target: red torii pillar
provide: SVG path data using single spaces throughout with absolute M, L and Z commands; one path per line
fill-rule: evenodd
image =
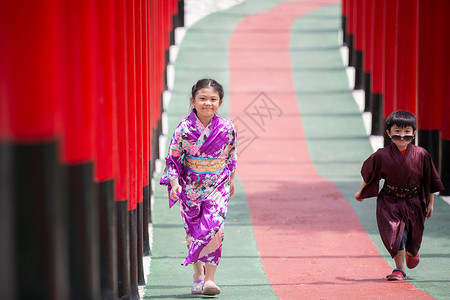
M 115 40 L 116 32 L 115 19 L 116 2 L 108 0 L 98 0 L 97 18 L 99 43 L 99 64 L 100 64 L 98 97 L 95 102 L 94 114 L 95 118 L 95 158 L 94 179 L 97 184 L 96 195 L 99 205 L 100 237 L 100 274 L 102 299 L 116 299 L 118 294 L 117 249 L 117 227 L 116 209 L 114 193 L 114 181 L 116 164 L 117 160 L 114 155 L 117 150 L 117 138 L 116 77 L 114 76 L 115 68 L 114 64 L 116 59 L 115 50 Z
M 139 194 L 138 161 L 138 126 L 136 118 L 137 116 L 136 63 L 136 59 L 135 14 L 135 1 L 126 1 L 126 13 L 125 17 L 126 27 L 126 53 L 127 67 L 126 71 L 127 88 L 128 118 L 128 145 L 129 167 L 129 199 L 128 206 L 129 220 L 130 264 L 130 276 L 131 298 L 139 298 L 138 283 L 137 232 L 137 206 Z
M 98 99 L 99 83 L 99 66 L 97 25 L 95 2 L 88 0 L 75 2 L 64 2 L 65 31 L 65 70 L 64 75 L 65 85 L 63 119 L 64 131 L 62 147 L 62 160 L 67 165 L 68 179 L 68 190 L 66 196 L 69 200 L 69 240 L 71 297 L 86 299 L 99 299 L 100 295 L 99 250 L 99 232 L 98 209 L 95 195 L 93 178 L 94 162 L 94 127 L 95 121 L 94 110 L 95 104 Z
M 135 120 L 136 124 L 137 142 L 137 204 L 136 208 L 137 220 L 137 241 L 136 245 L 137 249 L 137 265 L 138 285 L 145 285 L 144 271 L 143 266 L 143 212 L 144 170 L 145 166 L 144 161 L 144 151 L 143 140 L 144 134 L 143 113 L 144 109 L 143 88 L 144 83 L 143 80 L 143 52 L 143 24 L 142 15 L 143 5 L 142 0 L 135 0 L 135 59 L 136 81 L 136 116 Z
M 438 47 L 442 47 L 445 54 L 441 57 L 442 61 L 442 78 L 444 90 L 443 94 L 441 115 L 442 121 L 440 129 L 441 133 L 440 147 L 440 176 L 446 190 L 440 192 L 441 195 L 450 196 L 450 117 L 450 59 L 448 55 L 450 52 L 450 32 L 446 30 L 447 26 L 442 27 L 443 31 L 444 31 Z M 448 23 L 450 19 L 450 2 L 443 0 L 438 2 L 443 4 L 442 12 L 444 16 L 443 20 Z M 437 114 L 439 113 L 436 109 L 433 114 Z
M 383 136 L 384 132 L 383 109 L 383 71 L 384 67 L 383 58 L 384 36 L 384 27 L 385 23 L 384 21 L 385 1 L 374 0 L 374 9 L 372 23 L 372 41 L 371 45 L 372 49 L 372 53 L 370 63 L 372 72 L 370 97 L 372 120 L 371 133 L 372 135 Z
M 60 133 L 61 65 L 61 23 L 59 1 L 50 0 L 36 1 L 0 1 L 0 85 L 2 90 L 0 100 L 0 172 L 3 176 L 0 182 L 0 263 L 2 270 L 0 277 L 2 284 L 2 299 L 69 299 L 68 259 L 67 255 L 68 247 L 67 240 L 68 224 L 66 216 L 67 201 L 63 195 L 64 175 L 58 161 L 58 137 Z
M 130 267 L 129 222 L 128 203 L 130 198 L 129 179 L 129 158 L 128 119 L 127 71 L 126 34 L 126 0 L 115 0 L 115 26 L 116 30 L 115 47 L 116 62 L 114 65 L 116 88 L 116 94 L 117 104 L 116 108 L 117 126 L 117 148 L 116 155 L 117 167 L 115 170 L 115 194 L 117 218 L 117 233 L 118 271 L 118 295 L 120 299 L 125 298 L 131 298 Z
M 354 90 L 363 89 L 363 37 L 363 4 L 362 0 L 354 0 L 353 2 L 354 6 L 353 10 L 354 16 L 353 26 L 354 30 L 354 45 L 353 43 L 354 49 L 353 56 L 355 71 L 355 81 Z M 365 111 L 368 111 L 370 109 L 367 107 L 365 107 Z
M 347 27 L 348 9 L 348 3 L 351 1 L 349 0 L 342 0 L 341 9 L 341 21 L 342 39 L 342 43 L 345 47 L 347 45 L 348 39 Z
M 395 110 L 406 110 L 414 114 L 417 112 L 417 61 L 418 57 L 417 52 L 418 47 L 417 43 L 418 29 L 417 23 L 418 17 L 418 0 L 397 0 L 397 23 L 396 42 L 397 48 L 395 57 L 396 67 L 396 74 L 395 78 L 396 92 L 395 91 L 396 105 Z
M 396 70 L 395 55 L 397 46 L 396 41 L 397 0 L 383 0 L 385 5 L 384 18 L 384 32 L 383 55 L 384 66 L 383 71 L 383 111 L 383 115 L 384 121 L 396 108 L 395 90 L 396 85 L 395 84 Z M 388 136 L 384 133 L 385 141 L 384 145 L 389 145 L 391 142 Z
M 370 95 L 371 89 L 371 74 L 372 44 L 372 28 L 374 9 L 374 0 L 362 0 L 363 10 L 363 55 L 363 86 L 365 93 L 365 111 L 370 111 L 371 109 Z
M 348 65 L 348 66 L 355 67 L 355 62 L 353 58 L 354 48 L 354 40 L 355 30 L 354 32 L 355 24 L 354 26 L 355 18 L 355 9 L 354 11 L 355 6 L 354 2 L 358 0 L 347 0 L 348 2 L 346 9 L 347 7 L 347 21 L 346 25 L 347 37 L 347 43 L 346 43 L 349 50 Z
M 149 72 L 150 67 L 149 48 L 149 0 L 144 0 L 142 10 L 143 30 L 142 34 L 143 38 L 143 54 L 142 58 L 143 72 L 142 76 L 143 88 L 143 123 L 144 127 L 143 144 L 144 161 L 143 184 L 144 186 L 143 191 L 143 255 L 150 255 L 149 227 L 151 211 L 150 194 L 151 194 L 150 153 L 150 113 L 149 109 L 150 105 L 149 98 L 150 91 Z
M 419 0 L 419 12 L 418 65 L 418 109 L 417 113 L 418 123 L 418 131 L 417 133 L 419 145 L 425 148 L 430 154 L 436 166 L 439 166 L 439 153 L 440 129 L 442 122 L 441 110 L 444 96 L 445 76 L 446 71 L 442 62 L 444 57 L 448 55 L 445 47 L 443 38 L 446 30 L 445 9 L 445 1 L 441 0 L 431 1 Z

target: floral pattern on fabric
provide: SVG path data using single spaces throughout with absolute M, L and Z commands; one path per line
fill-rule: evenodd
M 171 190 L 170 181 L 177 178 L 183 190 L 179 193 L 181 213 L 185 226 L 189 252 L 182 265 L 187 265 L 199 261 L 206 262 L 217 266 L 221 256 L 221 241 L 218 247 L 216 237 L 226 218 L 230 187 L 230 174 L 235 171 L 237 159 L 236 144 L 236 132 L 232 122 L 215 115 L 206 127 L 201 122 L 193 111 L 189 116 L 182 120 L 175 130 L 171 141 L 166 159 L 166 166 L 160 180 L 160 184 L 167 185 L 169 194 Z M 183 162 L 186 155 L 199 159 L 225 159 L 226 167 L 217 172 L 205 173 L 196 172 L 185 167 Z M 169 197 L 169 207 L 172 207 L 176 202 Z M 215 247 L 208 246 L 213 239 Z M 205 254 L 205 249 L 212 251 Z

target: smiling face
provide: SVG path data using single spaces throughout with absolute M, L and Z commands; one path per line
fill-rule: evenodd
M 204 125 L 206 126 L 213 117 L 219 108 L 222 103 L 222 98 L 221 100 L 219 94 L 215 89 L 211 87 L 207 87 L 199 90 L 196 94 L 194 99 L 192 98 L 190 99 L 192 104 L 196 110 L 197 116 Z
M 415 134 L 415 132 L 412 126 L 410 126 L 402 127 L 395 124 L 391 127 L 391 129 L 386 131 L 388 135 L 396 146 L 401 151 L 407 148 L 408 144 L 412 142 L 412 138 Z

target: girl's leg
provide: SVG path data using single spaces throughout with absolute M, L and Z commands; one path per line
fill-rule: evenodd
M 214 281 L 214 277 L 217 266 L 211 265 L 209 264 L 205 264 L 205 267 L 206 271 L 204 284 L 203 289 L 203 294 L 206 295 L 215 295 L 220 294 L 220 288 L 216 285 Z
M 201 261 L 197 261 L 197 262 L 193 264 L 194 274 L 194 276 L 199 277 L 197 276 L 205 275 L 204 272 L 203 263 Z
M 211 265 L 206 263 L 205 266 L 206 271 L 205 278 L 205 282 L 208 281 L 213 281 L 214 283 L 214 277 L 217 266 Z
M 399 250 L 395 256 L 394 259 L 396 266 L 397 269 L 401 269 L 401 270 L 405 271 L 405 249 L 401 249 L 403 250 Z

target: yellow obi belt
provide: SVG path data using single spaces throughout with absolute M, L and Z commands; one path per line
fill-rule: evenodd
M 226 164 L 225 159 L 221 158 L 217 159 L 213 158 L 204 158 L 194 157 L 189 155 L 185 155 L 183 163 L 185 167 L 194 172 L 199 173 L 213 173 L 218 172 L 225 168 Z

